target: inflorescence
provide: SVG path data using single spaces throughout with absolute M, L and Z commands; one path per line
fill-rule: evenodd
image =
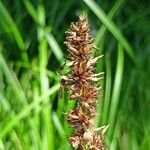
M 63 76 L 62 82 L 69 91 L 71 100 L 76 100 L 78 105 L 74 109 L 69 111 L 67 115 L 67 121 L 70 126 L 74 128 L 74 134 L 69 137 L 69 141 L 74 149 L 85 150 L 83 149 L 94 150 L 104 150 L 103 142 L 104 140 L 102 133 L 102 128 L 96 128 L 94 125 L 94 118 L 96 115 L 96 108 L 98 96 L 100 91 L 101 87 L 98 86 L 97 82 L 103 78 L 103 73 L 99 73 L 95 74 L 94 71 L 94 66 L 96 63 L 102 56 L 99 56 L 94 58 L 92 49 L 97 47 L 93 43 L 93 37 L 89 34 L 90 30 L 87 18 L 84 14 L 79 16 L 79 22 L 71 23 L 70 27 L 66 32 L 67 35 L 65 44 L 69 53 L 68 57 L 69 63 L 64 66 L 71 68 L 70 71 L 67 75 Z

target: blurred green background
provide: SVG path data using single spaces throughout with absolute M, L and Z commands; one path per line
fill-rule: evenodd
M 96 72 L 105 71 L 105 80 L 102 82 L 103 88 L 99 98 L 99 104 L 97 108 L 98 115 L 95 121 L 97 126 L 110 125 L 107 131 L 105 141 L 107 149 L 116 150 L 150 150 L 150 4 L 148 0 L 81 0 L 10 0 L 0 0 L 0 150 L 72 150 L 66 138 L 70 135 L 71 130 L 66 123 L 66 112 L 76 104 L 68 101 L 68 94 L 60 85 L 60 78 L 57 72 L 61 74 L 60 69 L 67 55 L 66 47 L 63 43 L 65 40 L 65 33 L 71 22 L 77 21 L 79 14 L 83 11 L 87 13 L 91 29 L 91 33 L 95 38 L 95 43 L 101 50 L 95 50 L 95 57 L 104 53 L 104 57 L 96 64 Z

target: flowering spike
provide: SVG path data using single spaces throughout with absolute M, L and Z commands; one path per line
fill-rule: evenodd
M 89 33 L 90 29 L 89 28 L 87 17 L 84 14 L 79 16 L 79 21 L 71 24 L 70 28 L 66 33 L 67 35 L 65 43 L 68 49 L 69 54 L 68 59 L 71 62 L 66 65 L 66 67 L 70 67 L 70 72 L 66 75 L 61 78 L 67 82 L 65 82 L 70 93 L 70 99 L 77 100 L 77 107 L 69 111 L 67 117 L 67 121 L 75 130 L 73 135 L 69 139 L 70 142 L 73 148 L 83 150 L 86 148 L 89 150 L 104 150 L 103 141 L 103 136 L 101 132 L 107 128 L 98 128 L 96 129 L 93 123 L 94 118 L 96 114 L 96 107 L 98 94 L 101 87 L 98 87 L 96 81 L 103 79 L 103 72 L 94 74 L 94 67 L 93 67 L 96 63 L 102 56 L 100 56 L 93 58 L 92 48 L 99 49 L 92 43 L 93 37 Z M 96 132 L 100 130 L 100 133 Z

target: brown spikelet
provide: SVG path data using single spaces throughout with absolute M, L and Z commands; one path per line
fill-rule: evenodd
M 70 28 L 66 33 L 67 35 L 65 44 L 66 44 L 68 52 L 69 52 L 68 60 L 71 61 L 65 66 L 71 68 L 71 71 L 65 76 L 63 76 L 62 80 L 62 84 L 66 86 L 70 93 L 70 99 L 75 100 L 77 100 L 77 106 L 74 110 L 70 110 L 68 113 L 68 119 L 67 121 L 75 130 L 74 134 L 69 138 L 69 140 L 73 148 L 76 149 L 82 150 L 86 148 L 89 150 L 104 150 L 103 141 L 103 136 L 95 127 L 93 123 L 93 120 L 96 114 L 95 110 L 97 102 L 97 98 L 100 90 L 100 87 L 97 86 L 97 81 L 102 79 L 103 77 L 103 73 L 94 74 L 94 66 L 97 61 L 102 57 L 100 56 L 94 58 L 93 55 L 92 48 L 93 48 L 97 47 L 93 44 L 93 39 L 89 32 L 90 31 L 87 18 L 85 15 L 81 15 L 78 22 L 72 23 L 71 24 Z

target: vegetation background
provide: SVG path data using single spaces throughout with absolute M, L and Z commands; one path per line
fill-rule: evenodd
M 105 71 L 105 80 L 101 83 L 103 86 L 103 90 L 100 95 L 99 102 L 97 109 L 98 115 L 95 121 L 98 126 L 110 124 L 106 134 L 106 143 L 107 149 L 116 150 L 150 150 L 150 4 L 148 0 L 68 0 L 0 0 L 0 150 L 72 150 L 67 140 L 71 130 L 66 124 L 66 118 L 65 113 L 76 104 L 68 101 L 68 94 L 60 85 L 60 78 L 57 72 L 62 75 L 65 71 L 60 72 L 60 67 L 64 62 L 67 52 L 65 45 L 63 43 L 65 40 L 65 33 L 71 22 L 77 20 L 79 14 L 83 11 L 87 13 L 91 28 L 91 32 L 95 39 L 95 44 L 101 49 L 95 51 L 95 55 L 104 54 L 104 57 L 96 64 L 96 72 Z

